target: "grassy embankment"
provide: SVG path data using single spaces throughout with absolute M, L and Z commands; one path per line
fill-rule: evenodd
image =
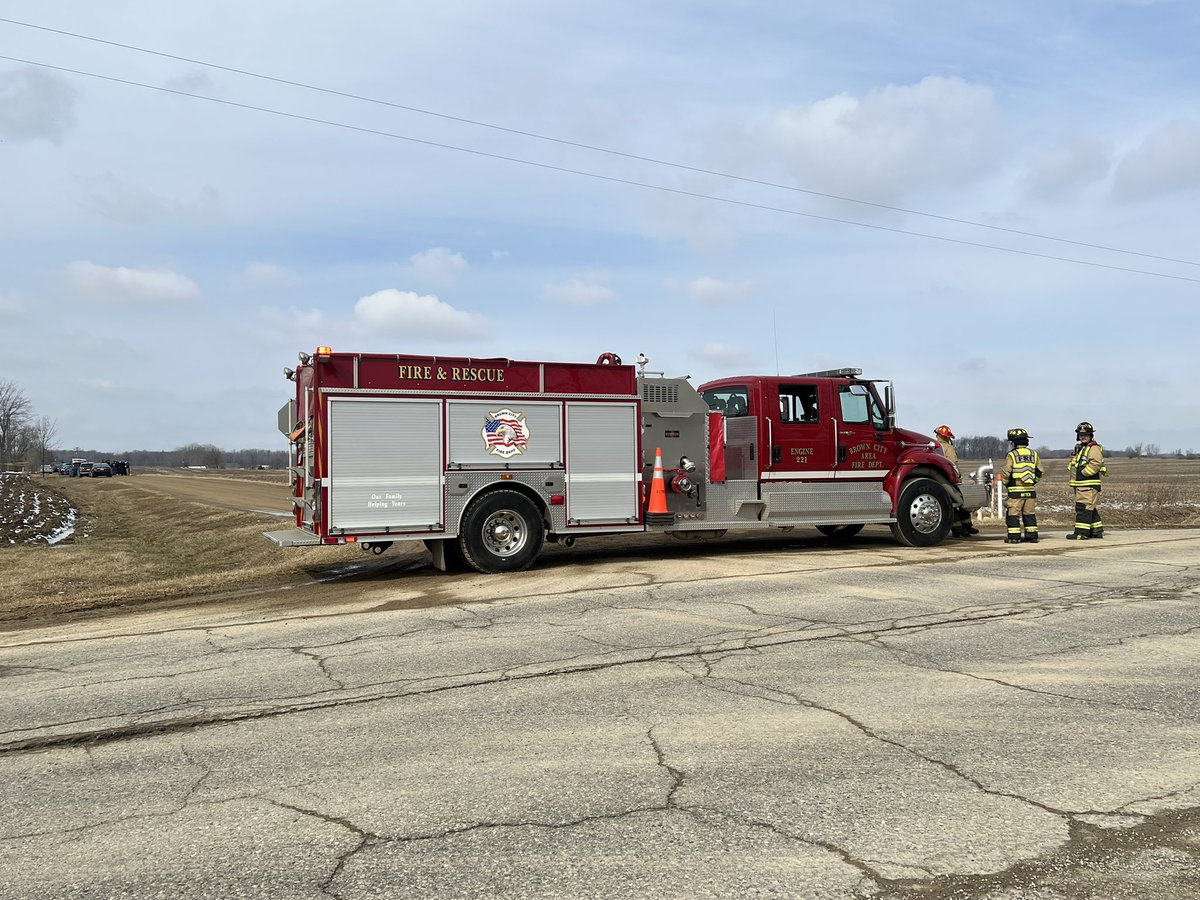
M 65 613 L 136 605 L 150 601 L 216 593 L 258 585 L 309 581 L 314 572 L 363 558 L 356 546 L 279 549 L 262 537 L 262 531 L 288 527 L 285 519 L 181 500 L 139 488 L 137 477 L 105 479 L 30 478 L 34 488 L 66 495 L 77 512 L 74 534 L 52 547 L 43 542 L 0 546 L 0 624 L 53 617 Z M 0 505 L 0 531 L 5 518 Z

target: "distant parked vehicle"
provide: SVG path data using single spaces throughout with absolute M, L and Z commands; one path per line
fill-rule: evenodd
M 76 471 L 77 477 L 90 477 L 92 468 L 95 464 L 91 462 L 83 462 L 78 464 Z
M 90 477 L 112 477 L 113 473 L 112 467 L 106 462 L 98 462 L 93 464 L 90 473 Z
M 55 469 L 53 465 L 49 464 L 43 464 L 40 468 L 40 472 L 43 474 L 50 474 L 54 473 Z

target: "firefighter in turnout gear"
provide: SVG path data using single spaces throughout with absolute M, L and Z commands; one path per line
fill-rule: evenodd
M 1066 536 L 1068 540 L 1081 540 L 1103 537 L 1103 526 L 1097 509 L 1101 484 L 1101 479 L 1107 472 L 1103 455 L 1103 447 L 1094 440 L 1094 428 L 1090 422 L 1082 421 L 1076 428 L 1077 442 L 1069 464 L 1070 484 L 1075 493 L 1075 530 Z
M 954 436 L 948 425 L 943 424 L 937 427 L 934 431 L 937 442 L 946 457 L 957 470 L 959 464 L 957 454 L 953 444 Z M 957 537 L 966 537 L 979 533 L 979 529 L 973 525 L 971 512 L 960 507 L 956 507 L 954 513 L 956 518 L 951 530 L 952 534 Z
M 998 474 L 1007 494 L 1005 501 L 1006 523 L 1006 543 L 1038 543 L 1038 530 L 1036 516 L 1036 486 L 1042 475 L 1039 454 L 1028 447 L 1029 435 L 1025 429 L 1014 428 L 1007 431 L 1007 438 L 1012 445 Z

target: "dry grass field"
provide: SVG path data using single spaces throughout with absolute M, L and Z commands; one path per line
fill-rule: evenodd
M 97 479 L 7 477 L 0 481 L 0 594 L 0 628 L 68 613 L 131 606 L 151 601 L 210 594 L 281 583 L 306 583 L 323 571 L 361 560 L 364 554 L 355 546 L 277 549 L 262 537 L 262 531 L 287 527 L 288 521 L 268 515 L 180 499 L 150 488 L 156 479 L 136 476 Z M 28 498 L 33 490 L 46 497 L 63 496 L 75 511 L 73 533 L 50 546 L 45 539 L 29 541 L 28 528 L 22 530 L 23 543 L 10 543 L 26 516 L 17 511 L 31 508 Z M 248 487 L 274 478 L 279 485 L 280 508 L 286 508 L 286 477 L 280 473 L 246 473 L 238 482 Z
M 163 470 L 101 480 L 7 476 L 0 481 L 0 629 L 72 613 L 134 607 L 156 602 L 245 591 L 270 585 L 307 583 L 365 559 L 361 550 L 354 546 L 277 549 L 260 535 L 262 531 L 288 527 L 288 520 L 269 514 L 288 509 L 286 477 L 282 472 L 197 471 Z M 1101 512 L 1107 528 L 1200 527 L 1200 460 L 1110 459 Z M 1039 521 L 1043 535 L 1069 529 L 1075 513 L 1064 460 L 1047 460 L 1045 478 L 1039 489 Z M 981 522 L 985 533 L 1000 533 L 1003 521 L 985 517 Z M 395 550 L 415 547 L 405 555 L 420 556 L 419 545 L 401 544 Z M 977 467 L 979 461 L 963 463 L 964 472 Z
M 1101 515 L 1106 528 L 1132 527 L 1141 528 L 1200 526 L 1200 459 L 1134 459 L 1109 457 L 1106 461 L 1109 473 L 1101 491 Z M 1067 459 L 1043 460 L 1044 477 L 1038 488 L 1038 510 L 1040 531 L 1043 524 L 1069 526 L 1074 520 L 1074 494 L 1068 484 Z M 970 471 L 981 465 L 981 461 L 965 461 L 961 466 L 962 471 Z

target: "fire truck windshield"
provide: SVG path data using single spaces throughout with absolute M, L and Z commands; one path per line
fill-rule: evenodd
M 886 419 L 872 391 L 864 385 L 855 384 L 839 387 L 839 402 L 842 421 L 848 424 L 870 424 L 879 431 L 886 427 Z

